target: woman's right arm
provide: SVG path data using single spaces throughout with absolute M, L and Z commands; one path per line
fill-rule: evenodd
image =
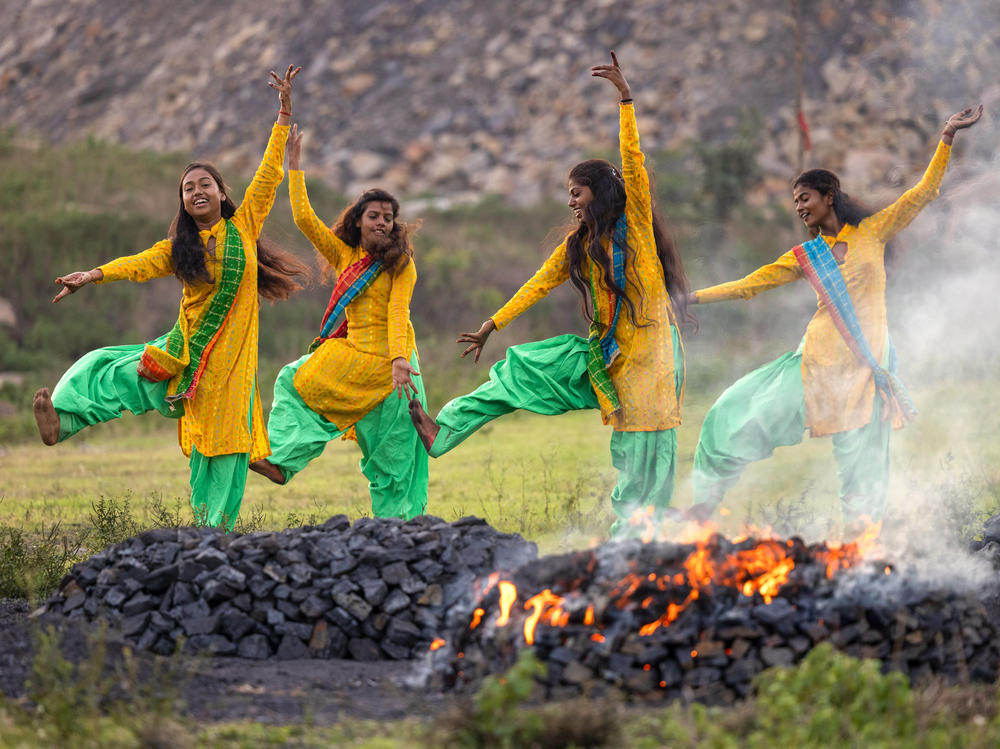
M 287 149 L 289 174 L 289 190 L 295 224 L 330 264 L 339 270 L 343 266 L 350 255 L 351 249 L 325 224 L 320 219 L 312 208 L 308 198 L 304 173 L 300 165 L 303 132 L 299 131 L 297 125 L 292 125 Z
M 126 280 L 141 282 L 170 275 L 174 272 L 172 264 L 172 241 L 165 238 L 149 249 L 137 254 L 118 258 L 89 271 L 80 271 L 56 278 L 55 282 L 63 287 L 51 302 L 55 303 L 88 283 L 106 283 L 119 280 Z
M 479 331 L 462 333 L 456 342 L 470 344 L 461 355 L 463 357 L 475 350 L 475 361 L 477 362 L 487 339 L 494 330 L 502 329 L 517 317 L 546 296 L 550 291 L 569 279 L 569 266 L 566 254 L 566 241 L 564 240 L 552 253 L 543 265 L 500 309 L 484 322 Z
M 794 252 L 790 250 L 775 261 L 756 270 L 742 279 L 724 283 L 691 292 L 688 297 L 688 304 L 705 304 L 737 299 L 749 299 L 764 291 L 792 282 L 803 277 L 801 267 L 795 257 Z

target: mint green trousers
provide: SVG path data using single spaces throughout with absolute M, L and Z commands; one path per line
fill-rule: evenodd
M 363 455 L 359 467 L 368 480 L 373 514 L 377 517 L 399 517 L 407 519 L 426 513 L 429 477 L 428 457 L 409 416 L 408 400 L 398 398 L 394 391 L 353 426 Z M 306 404 L 294 387 L 293 380 L 296 372 L 311 355 L 307 354 L 282 368 L 275 383 L 273 404 L 268 421 L 268 430 L 273 453 L 267 460 L 281 469 L 288 481 L 322 453 L 327 443 L 343 435 L 346 430 L 341 430 Z M 426 409 L 426 397 L 422 377 L 413 377 L 419 401 Z M 410 360 L 411 366 L 419 372 L 417 355 L 415 351 Z
M 510 347 L 504 360 L 498 362 L 490 369 L 490 379 L 471 393 L 453 399 L 443 407 L 435 420 L 440 429 L 429 453 L 434 457 L 439 457 L 454 448 L 491 420 L 520 409 L 544 415 L 555 415 L 574 410 L 599 409 L 599 403 L 587 373 L 588 342 L 580 336 L 567 334 L 549 339 Z M 655 431 L 613 431 L 610 448 L 613 466 L 618 470 L 618 480 L 610 498 L 617 518 L 611 529 L 613 535 L 621 535 L 629 527 L 628 520 L 637 510 L 652 505 L 657 516 L 668 508 L 673 494 L 677 445 L 675 429 Z M 678 331 L 673 328 L 673 343 L 676 393 L 679 398 L 683 382 L 683 356 Z
M 786 354 L 746 375 L 724 391 L 705 417 L 695 454 L 692 476 L 695 504 L 706 504 L 714 508 L 722 502 L 725 492 L 735 484 L 748 464 L 769 457 L 776 447 L 800 444 L 805 434 L 805 406 L 801 369 L 801 351 Z M 833 451 L 838 470 L 842 513 L 845 523 L 857 523 L 865 514 L 873 521 L 880 520 L 885 510 L 889 478 L 889 442 L 892 429 L 890 422 L 880 419 L 881 400 L 876 396 L 871 421 L 864 427 L 832 435 Z
M 165 399 L 168 382 L 149 382 L 137 374 L 137 366 L 144 349 L 144 344 L 107 347 L 88 352 L 71 366 L 58 382 L 52 394 L 52 401 L 60 420 L 59 442 L 66 440 L 86 427 L 120 418 L 125 411 L 140 414 L 155 410 L 170 418 L 180 418 L 184 414 L 182 405 L 172 409 Z M 191 503 L 197 523 L 218 526 L 224 524 L 231 530 L 237 520 L 246 483 L 250 454 L 242 453 L 205 457 L 192 447 L 189 463 L 190 469 Z M 252 414 L 253 398 L 247 420 Z

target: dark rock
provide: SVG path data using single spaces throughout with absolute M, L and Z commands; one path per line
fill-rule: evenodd
M 361 661 L 372 661 L 379 660 L 379 656 L 380 650 L 378 644 L 373 641 L 366 638 L 352 638 L 348 640 L 347 649 L 353 659 Z
M 241 657 L 250 659 L 261 660 L 268 658 L 272 655 L 272 650 L 266 636 L 259 634 L 250 634 L 240 640 L 237 651 L 237 654 Z

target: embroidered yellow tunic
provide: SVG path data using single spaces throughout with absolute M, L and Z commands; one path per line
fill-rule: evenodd
M 846 256 L 840 268 L 859 321 L 876 360 L 883 362 L 888 338 L 885 299 L 886 279 L 884 261 L 885 244 L 912 221 L 924 206 L 936 197 L 949 160 L 951 148 L 941 141 L 921 181 L 888 207 L 862 220 L 857 226 L 845 225 L 836 237 L 824 236 L 831 247 L 840 241 L 847 245 Z M 806 410 L 806 424 L 812 436 L 816 437 L 860 428 L 871 421 L 875 386 L 871 369 L 851 352 L 836 328 L 826 304 L 819 299 L 817 310 L 806 328 L 802 356 L 802 371 Z M 696 291 L 698 303 L 709 303 L 738 298 L 748 299 L 759 293 L 804 277 L 793 252 L 789 252 L 740 280 Z
M 347 337 L 325 340 L 298 370 L 293 381 L 296 390 L 308 406 L 342 430 L 350 428 L 393 392 L 391 361 L 400 356 L 408 362 L 415 349 L 415 335 L 410 319 L 409 308 L 417 275 L 412 257 L 395 275 L 384 270 L 362 294 L 358 295 L 346 308 Z M 368 254 L 362 248 L 349 246 L 319 219 L 309 203 L 303 171 L 289 171 L 291 201 L 295 223 L 338 274 Z
M 622 352 L 608 369 L 622 406 L 615 414 L 600 393 L 602 420 L 618 431 L 653 431 L 670 429 L 680 425 L 682 396 L 676 397 L 671 326 L 676 323 L 670 299 L 666 289 L 653 235 L 650 191 L 632 103 L 620 105 L 620 146 L 626 194 L 627 241 L 634 254 L 625 265 L 628 283 L 625 291 L 635 307 L 639 326 L 634 325 L 625 305 L 618 321 L 615 337 Z M 565 239 L 539 269 L 492 318 L 500 330 L 570 277 Z M 602 269 L 586 258 L 586 274 L 595 274 L 600 288 L 605 288 Z
M 274 201 L 276 190 L 283 178 L 282 162 L 289 128 L 275 124 L 262 161 L 231 221 L 239 231 L 246 258 L 246 269 L 228 317 L 212 351 L 193 398 L 184 400 L 185 414 L 179 421 L 179 442 L 185 454 L 190 455 L 192 445 L 205 457 L 237 453 L 250 453 L 251 462 L 266 457 L 270 451 L 257 383 L 259 304 L 257 285 L 257 240 Z M 105 275 L 101 283 L 125 279 L 140 282 L 172 275 L 171 241 L 166 238 L 142 253 L 117 259 L 99 267 Z M 184 283 L 180 308 L 189 325 L 195 324 L 215 287 L 210 283 Z M 214 279 L 221 273 L 226 223 L 221 219 L 212 229 L 199 232 L 203 243 L 215 236 L 215 251 L 206 256 L 206 267 Z M 251 394 L 253 398 L 252 427 L 248 423 Z

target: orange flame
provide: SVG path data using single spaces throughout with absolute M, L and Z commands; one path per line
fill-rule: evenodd
M 446 643 L 445 639 L 439 638 L 435 638 L 430 645 L 430 651 L 435 651 L 443 647 Z
M 517 597 L 517 590 L 515 585 L 508 581 L 501 581 L 498 585 L 500 592 L 500 614 L 496 622 L 496 626 L 504 626 L 509 622 L 510 610 Z
M 474 611 L 473 620 L 470 625 L 470 629 L 474 629 L 478 627 L 485 612 L 483 608 L 476 608 Z
M 524 606 L 525 610 L 533 609 L 532 613 L 526 619 L 524 625 L 524 632 L 525 642 L 529 645 L 533 644 L 535 628 L 539 619 L 548 611 L 551 617 L 555 617 L 557 621 L 562 612 L 560 608 L 563 598 L 552 593 L 551 589 L 547 588 L 540 593 L 527 600 Z

